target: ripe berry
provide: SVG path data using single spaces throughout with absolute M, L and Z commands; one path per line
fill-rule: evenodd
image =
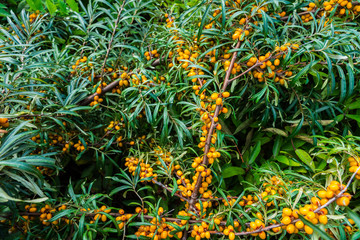
M 230 96 L 230 93 L 228 92 L 223 92 L 222 95 L 225 99 L 226 98 Z
M 311 234 L 313 233 L 313 229 L 310 227 L 306 225 L 304 227 L 305 232 L 310 235 Z
M 235 238 L 235 233 L 234 232 L 230 232 L 229 234 L 229 238 L 230 240 L 234 240 Z
M 211 96 L 212 101 L 213 100 L 216 100 L 219 96 L 219 94 L 217 93 L 213 93 Z
M 328 219 L 326 215 L 320 215 L 319 218 L 319 222 L 325 225 L 326 224 L 328 223 Z
M 292 210 L 289 208 L 284 208 L 283 210 L 283 214 L 286 216 L 291 216 L 292 214 Z
M 290 234 L 294 233 L 295 229 L 295 226 L 293 224 L 289 224 L 288 226 L 287 224 L 286 231 Z
M 295 223 L 296 228 L 298 229 L 302 229 L 304 227 L 304 223 L 301 221 L 299 221 Z
M 311 211 L 307 213 L 306 216 L 309 220 L 310 220 L 314 219 L 316 215 L 315 214 L 315 213 Z
M 281 222 L 286 225 L 290 224 L 291 222 L 291 218 L 289 216 L 285 216 L 282 220 Z

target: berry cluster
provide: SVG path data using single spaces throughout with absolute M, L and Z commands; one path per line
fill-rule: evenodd
M 350 167 L 349 170 L 349 172 L 354 173 L 357 171 L 360 166 L 360 161 L 358 157 L 349 157 L 348 159 Z M 355 179 L 360 179 L 360 171 L 358 171 L 355 177 L 357 178 Z

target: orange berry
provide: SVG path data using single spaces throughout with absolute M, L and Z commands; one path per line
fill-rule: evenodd
M 283 210 L 283 214 L 286 216 L 291 216 L 292 214 L 292 210 L 289 208 L 284 208 Z
M 255 223 L 258 228 L 262 226 L 263 226 L 262 220 L 261 222 L 258 218 L 257 220 L 256 218 Z
M 218 98 L 219 96 L 219 94 L 218 93 L 214 93 L 211 95 L 211 99 L 214 100 Z
M 260 232 L 259 235 L 260 239 L 266 239 L 266 233 L 263 231 L 264 232 Z
M 302 215 L 306 215 L 308 212 L 308 208 L 307 210 L 304 206 L 303 208 L 300 208 L 299 210 Z
M 250 228 L 254 229 L 253 230 L 257 229 L 257 226 L 255 222 L 251 222 L 250 224 Z
M 230 93 L 228 92 L 223 92 L 222 95 L 225 99 L 226 98 L 230 96 Z
M 310 235 L 311 234 L 313 233 L 313 229 L 310 227 L 306 225 L 304 227 L 305 232 Z
M 168 235 L 168 232 L 167 231 L 163 231 L 161 234 L 161 239 L 166 239 Z
M 235 238 L 235 233 L 234 232 L 230 232 L 229 235 L 229 240 L 234 240 Z
M 339 206 L 345 206 L 349 205 L 350 201 L 351 200 L 347 197 L 341 197 L 337 199 L 336 202 Z
M 328 219 L 326 215 L 320 215 L 319 218 L 319 222 L 325 225 L 328 223 Z
M 8 119 L 6 118 L 0 118 L 0 125 L 4 124 L 8 122 Z
M 280 60 L 279 59 L 275 59 L 274 61 L 274 65 L 277 66 L 281 65 L 280 64 Z
M 306 216 L 309 220 L 311 220 L 315 218 L 316 216 L 314 212 L 310 211 L 309 211 Z
M 295 223 L 296 228 L 298 229 L 302 229 L 304 227 L 304 223 L 301 221 L 299 221 Z
M 329 189 L 326 193 L 326 197 L 329 199 L 334 197 L 334 192 L 330 190 Z
M 290 234 L 294 233 L 295 229 L 295 226 L 292 224 L 290 224 L 286 226 L 286 231 Z
M 289 216 L 285 216 L 281 221 L 283 224 L 287 225 L 291 223 L 291 218 Z
M 318 192 L 318 196 L 321 198 L 326 198 L 326 196 L 327 192 L 325 190 L 321 190 Z
M 337 184 L 331 184 L 330 186 L 329 184 L 329 188 L 328 186 L 329 190 L 330 190 L 334 192 L 338 191 L 339 189 L 339 185 Z

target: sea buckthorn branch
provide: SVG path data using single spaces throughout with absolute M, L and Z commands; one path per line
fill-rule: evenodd
M 125 4 L 127 1 L 128 0 L 124 0 L 122 4 L 118 13 L 117 18 L 114 25 L 114 29 L 112 33 L 111 38 L 109 42 L 107 50 L 102 67 L 101 77 L 102 75 L 103 77 L 105 67 L 106 65 L 107 60 L 109 56 L 109 54 L 111 49 L 115 34 L 116 31 L 120 20 L 121 14 L 124 8 Z
M 220 201 L 226 199 L 222 197 L 218 198 L 201 198 L 198 200 L 207 201 Z M 239 197 L 237 196 L 229 196 L 225 198 L 229 200 L 232 199 L 236 199 Z
M 9 132 L 6 130 L 0 129 L 0 133 L 5 133 L 5 134 Z
M 305 15 L 309 13 L 315 13 L 317 9 L 312 9 L 314 10 L 301 12 L 297 14 L 298 16 Z M 280 19 L 282 20 L 286 20 L 291 17 L 289 16 L 285 16 Z
M 118 80 L 109 84 L 103 88 L 102 89 L 101 93 L 99 94 L 95 92 L 95 93 L 89 96 L 80 102 L 79 105 L 84 106 L 88 105 L 94 100 L 95 96 L 99 96 L 104 95 L 108 92 L 112 91 L 115 87 L 119 86 L 119 82 L 122 80 Z M 160 59 L 156 59 L 151 65 L 153 67 L 155 67 L 162 64 L 162 62 Z M 126 73 L 129 75 L 133 74 L 134 70 L 133 72 Z
M 350 185 L 353 180 L 357 174 L 360 169 L 360 165 L 354 173 L 353 173 L 346 186 L 343 190 L 341 190 L 339 194 L 335 195 L 334 198 L 330 199 L 327 203 L 319 207 L 318 209 L 314 210 L 315 213 L 319 212 L 322 209 L 328 206 L 333 202 L 337 200 L 338 198 L 342 197 L 345 192 L 346 192 Z
M 67 115 L 65 114 L 23 114 L 25 115 L 13 116 L 9 117 L 9 119 L 24 118 L 38 117 L 42 118 L 40 117 L 61 117 Z
M 151 65 L 153 67 L 155 67 L 164 63 L 164 60 L 168 61 L 166 62 L 171 62 L 171 61 L 170 57 L 169 59 L 164 59 L 167 57 L 165 56 L 161 58 L 159 58 L 157 59 L 152 62 Z
M 321 12 L 322 11 L 327 10 L 324 8 L 314 8 L 314 9 L 306 11 L 301 12 L 296 15 L 300 16 L 305 15 L 311 13 L 315 13 L 317 11 Z M 360 5 L 360 2 L 351 2 L 351 8 L 355 6 Z M 285 16 L 280 19 L 282 20 L 286 20 L 291 17 L 289 16 Z M 315 5 L 315 4 L 311 2 L 310 5 L 311 3 Z M 338 5 L 340 5 L 339 3 Z
M 249 68 L 239 75 L 231 79 L 230 80 L 230 75 L 236 59 L 237 52 L 235 51 L 233 54 L 228 70 L 226 74 L 222 88 L 223 93 L 224 92 L 230 82 L 242 76 L 256 67 L 261 65 L 268 60 L 284 54 L 284 52 L 282 51 L 273 56 L 271 55 L 267 58 L 262 61 L 257 61 L 253 66 Z M 211 121 L 211 125 L 206 139 L 203 159 L 202 164 L 206 166 L 208 165 L 208 157 L 207 155 L 210 149 L 211 141 L 211 139 L 217 125 L 217 123 L 215 123 L 214 118 L 217 118 L 220 112 L 222 106 L 221 104 L 216 106 L 214 116 L 210 117 Z M 195 203 L 201 184 L 202 180 L 202 177 L 199 173 L 199 175 L 189 202 L 189 207 L 192 211 L 193 210 L 193 206 Z M 239 48 L 240 47 L 241 41 L 239 41 L 236 46 L 235 49 Z M 221 99 L 222 97 L 220 93 Z
M 313 211 L 315 213 L 321 212 L 319 211 L 327 207 L 339 198 L 342 197 L 349 187 L 351 183 L 357 174 L 357 173 L 360 169 L 360 167 L 358 167 L 356 171 L 353 173 L 346 186 L 341 190 L 339 194 L 336 195 L 327 202 L 326 204 L 322 205 Z M 273 224 L 266 227 L 260 227 L 260 228 L 253 231 L 248 231 L 235 233 L 236 236 L 241 236 L 264 232 L 275 228 L 281 227 L 287 225 L 283 223 L 278 223 L 280 224 Z M 210 231 L 211 234 L 224 235 L 224 233 L 222 232 L 214 231 Z M 299 221 L 301 221 L 302 220 L 298 218 L 291 221 L 291 223 L 295 223 Z
M 116 81 L 112 82 L 104 87 L 101 92 L 100 94 L 96 92 L 93 94 L 89 96 L 80 102 L 79 105 L 84 106 L 89 104 L 94 100 L 95 96 L 99 96 L 103 95 L 108 92 L 113 91 L 111 90 L 118 86 L 119 86 L 120 79 Z M 131 73 L 130 71 L 129 76 Z
M 159 182 L 154 179 L 152 179 L 152 182 L 168 191 L 171 193 L 174 191 L 172 190 L 167 186 Z M 186 198 L 177 193 L 173 194 L 178 197 L 184 201 L 188 202 L 189 200 Z
M 271 55 L 267 58 L 262 61 L 260 61 L 258 60 L 254 65 L 243 72 L 237 76 L 229 80 L 229 82 L 231 82 L 239 78 L 249 72 L 253 69 L 259 66 L 260 66 L 264 63 L 271 59 L 275 58 L 284 54 L 284 52 L 281 52 L 275 55 Z
M 84 212 L 82 213 L 78 213 L 73 216 L 80 217 L 84 215 L 87 217 L 93 217 L 97 215 L 97 214 L 101 214 L 105 212 L 99 212 L 95 213 L 91 212 L 91 213 Z M 19 212 L 18 214 L 21 216 L 39 216 L 43 213 L 39 212 Z M 183 219 L 171 217 L 167 217 L 159 216 L 169 222 L 181 222 Z M 142 217 L 145 219 L 151 219 L 156 218 L 156 216 L 148 215 L 141 215 L 141 213 L 139 213 L 138 212 L 137 217 L 141 218 Z M 109 212 L 108 215 L 115 217 L 126 215 L 126 213 L 122 214 L 118 213 L 113 213 Z M 190 220 L 186 220 L 190 223 L 200 223 L 204 221 L 202 220 L 198 220 L 188 219 Z M 9 214 L 4 214 L 0 215 L 1 217 L 8 218 L 12 216 L 14 214 L 12 213 L 7 213 Z M 226 221 L 221 221 L 219 225 L 226 225 Z M 64 218 L 69 218 L 69 216 L 64 216 Z
M 206 166 L 208 165 L 208 159 L 207 154 L 209 153 L 211 142 L 212 136 L 215 130 L 217 123 L 215 123 L 214 118 L 217 118 L 220 112 L 222 105 L 217 105 L 215 109 L 215 112 L 213 117 L 211 120 L 211 125 L 209 130 L 208 133 L 205 145 L 204 154 L 202 164 Z M 189 204 L 189 208 L 192 210 L 194 207 L 195 202 L 198 196 L 198 195 L 202 180 L 202 177 L 200 173 L 191 196 L 190 199 Z M 230 64 L 230 65 L 226 74 L 222 88 L 222 91 L 225 91 L 230 81 L 229 80 L 232 68 L 233 68 L 236 59 L 237 53 L 237 51 L 234 51 Z M 241 44 L 241 40 L 240 42 L 239 40 L 235 47 L 235 50 L 239 48 Z M 222 97 L 220 93 L 221 99 Z

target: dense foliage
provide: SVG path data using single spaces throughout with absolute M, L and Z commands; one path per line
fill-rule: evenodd
M 359 195 L 358 188 L 360 176 L 360 109 L 359 62 L 360 40 L 359 23 L 360 3 L 356 1 L 336 0 L 327 1 L 229 0 L 198 1 L 114 0 L 67 1 L 57 0 L 26 0 L 17 5 L 15 0 L 0 6 L 0 239 L 183 239 L 360 239 Z

